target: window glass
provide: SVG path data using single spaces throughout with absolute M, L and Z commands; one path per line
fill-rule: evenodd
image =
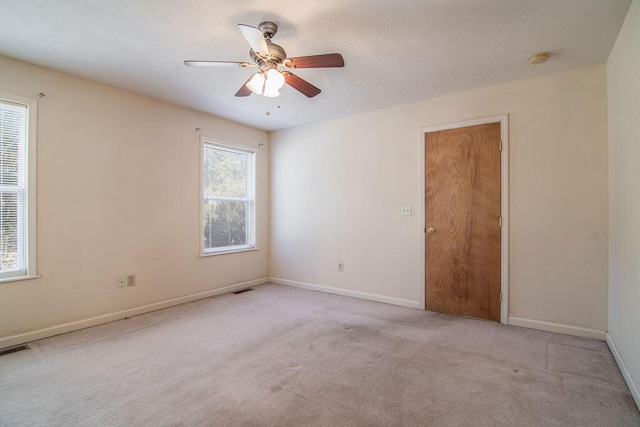
M 255 154 L 252 150 L 226 146 L 209 142 L 203 142 L 203 225 L 202 229 L 203 253 L 205 254 L 235 251 L 254 248 L 255 244 L 254 179 L 254 160 Z
M 27 130 L 28 110 L 27 106 L 4 101 L 0 101 L 0 279 L 26 275 L 27 266 L 26 237 L 27 208 L 26 203 L 26 160 L 25 155 L 27 143 Z

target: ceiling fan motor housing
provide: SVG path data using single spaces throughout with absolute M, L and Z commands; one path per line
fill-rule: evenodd
M 287 57 L 284 49 L 280 46 L 274 43 L 268 39 L 266 40 L 269 51 L 269 56 L 268 60 L 279 64 Z M 253 61 L 259 64 L 264 60 L 257 56 L 251 48 L 250 52 L 250 56 Z

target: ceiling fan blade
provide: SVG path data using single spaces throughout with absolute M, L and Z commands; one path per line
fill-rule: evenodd
M 246 97 L 250 95 L 251 95 L 252 91 L 247 87 L 247 82 L 248 84 L 252 77 L 253 79 L 253 74 L 237 92 L 236 91 L 235 97 Z
M 344 67 L 344 60 L 341 54 L 337 53 L 333 53 L 327 54 L 289 58 L 284 60 L 284 65 L 291 68 L 319 68 L 340 67 Z
M 187 66 L 208 66 L 231 67 L 247 67 L 254 66 L 254 64 L 247 62 L 223 61 L 209 61 L 191 60 L 187 60 L 183 62 Z
M 238 24 L 238 27 L 251 48 L 256 54 L 259 57 L 265 58 L 269 56 L 269 50 L 264 36 L 261 30 L 258 28 L 244 24 Z
M 308 97 L 311 98 L 319 94 L 321 90 L 305 80 L 289 72 L 286 71 L 281 73 L 285 76 L 285 83 L 289 85 L 303 94 Z

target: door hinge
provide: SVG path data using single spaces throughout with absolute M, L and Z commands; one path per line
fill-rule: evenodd
M 500 215 L 499 220 L 499 226 L 502 227 L 502 218 Z
M 501 140 L 499 143 L 499 151 L 501 152 L 503 148 L 503 144 Z
M 500 302 L 502 303 L 503 301 L 503 296 L 501 292 L 499 295 Z

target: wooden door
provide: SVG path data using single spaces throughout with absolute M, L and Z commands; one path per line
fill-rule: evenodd
M 500 317 L 501 266 L 500 193 L 500 123 L 488 124 L 428 133 L 425 138 L 426 150 L 426 210 L 425 227 L 426 249 L 426 284 L 425 301 L 427 310 L 499 321 Z

